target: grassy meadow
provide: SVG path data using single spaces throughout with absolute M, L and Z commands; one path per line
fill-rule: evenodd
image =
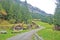
M 38 31 L 37 34 L 43 38 L 45 40 L 60 40 L 60 31 L 57 31 L 53 29 L 54 25 L 50 25 L 50 24 L 38 21 L 36 21 L 37 24 L 41 26 L 45 27 L 45 29 Z

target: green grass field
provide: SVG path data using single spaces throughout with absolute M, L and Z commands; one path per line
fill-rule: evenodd
M 42 26 L 45 27 L 46 27 L 46 28 L 37 32 L 39 36 L 40 36 L 45 40 L 60 40 L 60 31 L 53 30 L 54 25 L 50 25 L 47 23 L 42 22 L 38 21 L 36 21 L 37 24 Z
M 29 31 L 27 30 L 23 30 L 18 33 L 10 33 L 13 31 L 9 30 L 8 29 L 7 34 L 0 34 L 0 40 L 6 40 L 6 39 L 16 35 L 19 34 Z

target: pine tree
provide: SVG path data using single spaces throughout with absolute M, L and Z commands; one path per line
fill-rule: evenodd
M 60 0 L 57 0 L 58 4 L 57 2 L 57 7 L 55 11 L 54 18 L 55 29 L 58 30 L 60 30 Z

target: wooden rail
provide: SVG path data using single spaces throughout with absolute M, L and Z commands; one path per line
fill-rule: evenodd
M 35 34 L 34 37 L 35 35 L 35 40 L 43 40 L 42 36 L 41 38 L 36 32 Z

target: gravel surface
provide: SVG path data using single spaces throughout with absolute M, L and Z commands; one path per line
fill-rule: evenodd
M 20 34 L 17 35 L 7 39 L 8 40 L 32 40 L 32 35 L 36 33 L 37 31 L 43 29 L 41 28 L 33 30 L 31 30 L 31 31 Z

